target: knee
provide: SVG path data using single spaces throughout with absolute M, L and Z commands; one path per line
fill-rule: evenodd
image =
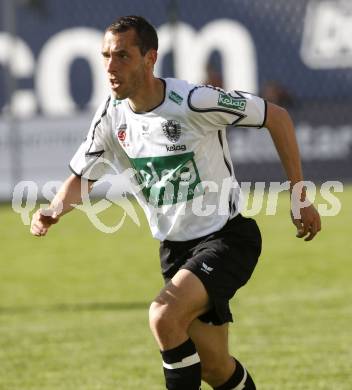
M 177 321 L 174 314 L 168 304 L 161 304 L 157 302 L 153 302 L 150 306 L 149 313 L 149 323 L 150 327 L 154 334 L 166 334 L 170 332 L 174 331 L 177 326 Z

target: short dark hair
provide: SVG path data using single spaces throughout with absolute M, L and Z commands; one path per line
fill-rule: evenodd
M 153 49 L 158 50 L 158 39 L 157 34 L 155 29 L 147 20 L 140 16 L 131 15 L 129 16 L 124 16 L 120 17 L 109 26 L 107 27 L 106 32 L 111 31 L 109 32 L 115 33 L 120 32 L 124 32 L 130 29 L 134 29 L 138 38 L 136 43 L 139 48 L 142 55 L 144 56 L 148 50 Z

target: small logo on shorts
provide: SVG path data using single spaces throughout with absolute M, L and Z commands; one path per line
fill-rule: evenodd
M 214 268 L 209 266 L 203 262 L 202 261 L 202 265 L 201 270 L 208 274 L 209 275 L 211 271 L 213 271 Z

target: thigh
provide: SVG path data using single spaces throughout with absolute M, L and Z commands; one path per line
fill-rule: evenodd
M 234 296 L 238 289 L 248 282 L 251 276 L 257 263 L 260 252 L 260 233 L 254 221 L 243 218 L 243 222 L 240 222 L 232 227 L 231 222 L 223 230 L 218 232 L 205 241 L 196 246 L 193 252 L 193 256 L 186 261 L 182 268 L 190 270 L 201 280 L 207 291 L 211 302 L 211 310 L 200 318 L 203 322 L 210 322 L 215 325 L 222 325 L 233 320 L 229 304 L 229 300 Z

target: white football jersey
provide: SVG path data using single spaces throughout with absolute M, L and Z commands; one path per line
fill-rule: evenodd
M 132 178 L 134 195 L 145 211 L 153 236 L 160 240 L 184 241 L 200 237 L 221 229 L 229 218 L 236 216 L 236 204 L 239 194 L 239 187 L 236 180 L 226 137 L 226 127 L 230 125 L 242 127 L 261 127 L 265 124 L 266 104 L 264 100 L 251 94 L 237 91 L 226 92 L 221 89 L 203 85 L 194 85 L 182 80 L 169 78 L 161 80 L 165 83 L 165 95 L 161 104 L 149 112 L 137 113 L 130 108 L 128 99 L 120 101 L 110 98 L 99 108 L 93 121 L 87 137 L 74 156 L 70 164 L 71 170 L 77 175 L 90 180 L 99 180 L 106 172 L 107 162 L 114 164 L 121 172 L 128 169 L 135 174 Z

